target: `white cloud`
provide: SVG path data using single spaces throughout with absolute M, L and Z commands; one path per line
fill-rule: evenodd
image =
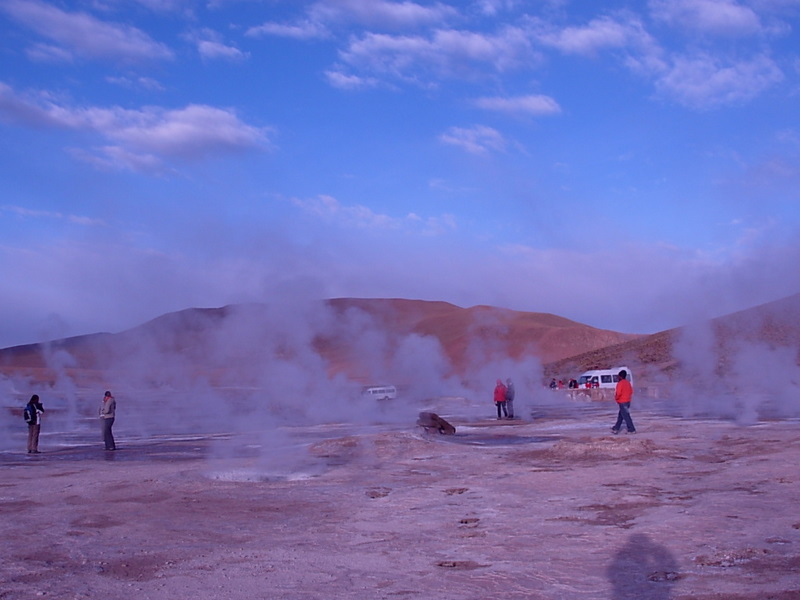
M 21 96 L 6 84 L 0 83 L 0 115 L 18 123 L 43 127 L 58 127 L 96 133 L 115 144 L 105 147 L 117 156 L 141 156 L 146 163 L 157 157 L 161 160 L 171 158 L 190 160 L 222 154 L 263 148 L 268 145 L 267 129 L 250 126 L 241 121 L 233 111 L 205 105 L 190 105 L 180 109 L 149 107 L 137 110 L 120 108 L 84 107 L 80 108 L 57 104 L 44 96 L 32 98 Z M 84 150 L 77 153 L 88 156 Z
M 192 0 L 135 0 L 140 4 L 155 12 L 181 12 L 189 10 L 193 7 L 194 3 Z
M 320 195 L 315 198 L 309 199 L 292 198 L 292 203 L 309 214 L 319 217 L 333 219 L 345 224 L 366 228 L 398 228 L 400 224 L 398 220 L 387 215 L 376 213 L 369 208 L 362 205 L 343 206 L 335 197 L 327 195 Z
M 55 211 L 36 210 L 18 206 L 7 205 L 5 206 L 0 206 L 0 212 L 5 212 L 13 214 L 23 219 L 39 219 L 65 221 L 74 224 L 85 226 L 102 226 L 106 224 L 103 220 L 89 217 L 71 214 L 65 214 L 61 212 Z
M 250 36 L 271 35 L 279 37 L 286 37 L 300 40 L 319 39 L 330 37 L 330 34 L 326 28 L 320 24 L 306 20 L 295 24 L 284 24 L 268 22 L 256 27 L 252 27 L 246 31 L 246 35 Z
M 532 47 L 527 33 L 521 29 L 509 26 L 496 35 L 488 35 L 473 32 L 453 30 L 438 30 L 435 34 L 433 40 L 435 49 L 458 60 L 463 58 L 468 60 L 492 65 L 496 70 L 501 71 L 523 65 L 525 59 L 532 56 Z
M 255 148 L 266 143 L 265 131 L 245 124 L 232 111 L 204 105 L 190 105 L 182 109 L 170 110 L 151 108 L 135 111 L 116 109 L 94 109 L 86 113 L 87 121 L 109 137 L 128 143 L 134 148 L 141 148 L 161 155 L 191 158 L 214 154 L 220 151 L 237 151 Z
M 33 61 L 47 63 L 72 63 L 74 60 L 73 54 L 64 48 L 50 44 L 34 44 L 26 49 L 26 55 Z
M 413 230 L 425 235 L 438 235 L 456 229 L 456 221 L 454 216 L 450 214 L 431 217 L 422 217 L 413 212 L 402 218 L 379 213 L 363 205 L 344 205 L 335 198 L 328 195 L 321 195 L 310 199 L 292 198 L 291 202 L 306 213 L 344 226 L 378 230 Z
M 542 44 L 553 47 L 567 54 L 592 55 L 600 51 L 608 49 L 620 49 L 633 46 L 652 46 L 652 41 L 640 22 L 634 19 L 622 21 L 609 17 L 601 17 L 590 21 L 587 25 L 578 27 L 573 26 L 560 29 L 554 29 L 549 25 L 538 23 L 536 27 L 536 37 Z
M 453 145 L 461 148 L 472 154 L 484 154 L 490 151 L 505 151 L 508 145 L 507 142 L 500 132 L 490 127 L 481 125 L 476 125 L 469 128 L 450 127 L 446 132 L 439 136 L 440 141 L 446 144 Z
M 174 54 L 167 46 L 156 41 L 139 29 L 122 24 L 104 22 L 86 13 L 67 12 L 57 7 L 38 0 L 7 0 L 0 4 L 0 9 L 6 12 L 13 19 L 61 46 L 62 51 L 93 59 L 131 61 L 172 59 Z
M 380 30 L 402 30 L 427 26 L 435 26 L 458 14 L 456 9 L 440 3 L 427 6 L 413 2 L 391 2 L 384 0 L 321 0 L 310 5 L 305 18 L 289 23 L 280 23 L 271 21 L 247 30 L 246 34 L 250 36 L 268 35 L 305 40 L 332 38 L 331 28 L 350 26 L 357 26 Z
M 53 119 L 41 105 L 49 102 L 44 93 L 32 98 L 21 96 L 10 86 L 0 81 L 0 119 L 9 122 L 38 127 L 56 125 Z
M 206 59 L 217 59 L 242 60 L 248 57 L 249 55 L 236 48 L 217 41 L 209 40 L 200 40 L 197 44 L 199 54 Z
M 751 34 L 759 32 L 762 28 L 759 17 L 752 9 L 733 0 L 651 0 L 649 4 L 653 18 L 679 28 L 688 29 L 717 34 Z
M 364 67 L 375 71 L 388 73 L 405 71 L 415 63 L 434 55 L 432 43 L 424 38 L 417 36 L 396 36 L 368 33 L 361 38 L 352 41 L 347 49 L 341 52 L 343 59 L 348 63 L 355 66 Z
M 750 100 L 771 86 L 783 80 L 783 74 L 779 68 L 768 56 L 760 55 L 750 60 L 724 63 L 721 59 L 708 55 L 678 56 L 658 79 L 656 85 L 659 90 L 687 106 L 695 108 L 708 108 L 713 106 Z
M 130 77 L 122 76 L 110 76 L 105 79 L 110 83 L 126 88 L 133 89 L 139 89 L 151 91 L 164 91 L 164 86 L 159 82 L 153 78 L 141 76 Z
M 349 74 L 336 70 L 329 70 L 325 72 L 325 76 L 331 86 L 341 89 L 351 90 L 362 89 L 371 87 L 375 87 L 380 83 L 375 78 L 369 77 L 363 77 Z
M 81 148 L 68 148 L 67 152 L 75 159 L 86 163 L 102 171 L 115 171 L 124 170 L 156 176 L 175 174 L 175 170 L 166 166 L 162 158 L 151 153 L 135 152 L 121 146 L 106 145 L 98 148 L 87 149 Z
M 504 11 L 513 9 L 520 4 L 519 0 L 477 0 L 475 3 L 478 11 L 488 16 L 495 16 Z
M 440 77 L 474 77 L 487 67 L 498 73 L 517 68 L 528 67 L 539 62 L 539 55 L 534 51 L 526 32 L 518 28 L 510 27 L 494 35 L 457 30 L 436 30 L 429 37 L 417 36 L 398 36 L 383 34 L 368 33 L 350 42 L 349 46 L 340 53 L 342 60 L 353 68 L 368 70 L 372 72 L 409 81 L 419 81 L 427 76 Z
M 442 3 L 436 3 L 426 6 L 410 1 L 398 2 L 391 2 L 384 0 L 323 0 L 313 4 L 309 11 L 312 20 L 319 22 L 332 22 L 343 21 L 369 27 L 388 28 L 396 29 L 435 25 L 458 14 L 455 9 Z
M 457 230 L 457 221 L 455 216 L 451 214 L 443 214 L 445 215 L 424 218 L 414 213 L 409 213 L 406 218 L 410 221 L 419 223 L 422 227 L 422 234 L 433 236 L 440 235 Z
M 183 37 L 196 45 L 199 53 L 204 60 L 214 60 L 219 59 L 237 61 L 249 58 L 249 54 L 240 50 L 239 49 L 224 42 L 222 36 L 216 31 L 210 28 L 205 28 L 188 34 Z
M 542 95 L 525 95 L 527 96 L 505 97 L 486 97 L 480 98 L 475 101 L 476 106 L 483 109 L 501 112 L 521 114 L 543 115 L 556 114 L 561 112 L 561 108 L 557 102 L 551 97 Z

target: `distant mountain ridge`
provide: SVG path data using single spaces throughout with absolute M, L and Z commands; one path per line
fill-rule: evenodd
M 800 293 L 783 299 L 706 321 L 647 335 L 628 334 L 599 329 L 551 314 L 518 311 L 488 306 L 459 307 L 448 302 L 401 299 L 336 298 L 309 304 L 299 308 L 264 304 L 232 305 L 219 308 L 192 308 L 166 314 L 123 332 L 90 334 L 0 350 L 0 375 L 22 375 L 34 381 L 52 382 L 63 372 L 77 381 L 95 384 L 107 379 L 109 369 L 124 364 L 127 371 L 141 369 L 151 381 L 170 380 L 169 364 L 159 365 L 159 357 L 173 357 L 186 373 L 200 374 L 212 381 L 252 380 L 252 371 L 269 362 L 298 359 L 300 365 L 322 360 L 328 373 L 358 380 L 371 378 L 370 366 L 381 352 L 390 355 L 409 336 L 436 340 L 456 374 L 463 373 L 474 363 L 476 346 L 485 357 L 536 358 L 544 367 L 545 377 L 571 377 L 591 368 L 611 368 L 625 363 L 636 370 L 638 378 L 681 378 L 694 358 L 686 356 L 686 337 L 702 335 L 704 349 L 714 363 L 710 377 L 723 377 L 737 363 L 743 346 L 794 352 L 800 365 Z
M 482 305 L 463 308 L 444 302 L 397 299 L 365 299 L 341 298 L 326 301 L 337 313 L 356 308 L 372 315 L 388 330 L 398 333 L 413 333 L 437 338 L 456 371 L 465 368 L 469 347 L 477 342 L 496 346 L 496 350 L 515 360 L 526 354 L 536 356 L 543 363 L 574 355 L 578 349 L 596 349 L 635 339 L 641 336 L 599 329 L 551 314 L 519 311 Z
M 757 349 L 761 355 L 786 351 L 795 355 L 795 366 L 800 366 L 800 293 L 795 295 L 701 322 L 671 329 L 597 349 L 591 349 L 575 355 L 550 362 L 546 365 L 545 374 L 551 377 L 561 377 L 595 368 L 609 368 L 623 364 L 636 365 L 641 373 L 664 376 L 673 379 L 684 377 L 691 370 L 692 352 L 682 349 L 683 345 L 698 345 L 694 357 L 715 361 L 707 376 L 717 378 L 727 378 L 743 367 L 735 363 L 745 348 Z M 754 371 L 766 371 L 769 365 L 754 364 L 746 366 Z
M 353 315 L 361 315 L 391 343 L 408 335 L 431 336 L 436 339 L 456 372 L 466 368 L 470 350 L 477 342 L 497 354 L 511 357 L 536 356 L 543 363 L 635 339 L 641 336 L 599 329 L 551 314 L 518 311 L 488 306 L 460 307 L 446 302 L 402 299 L 335 298 L 320 302 L 327 309 L 321 317 L 313 309 L 307 319 L 298 318 L 298 328 L 307 327 L 306 321 L 321 320 L 320 331 L 313 335 L 313 348 L 328 362 L 331 371 L 358 378 L 365 358 L 353 341 L 355 332 L 336 326 L 340 323 L 359 322 Z M 226 345 L 226 330 L 246 331 L 235 334 L 245 336 L 249 345 L 259 348 L 259 341 L 252 336 L 271 337 L 270 323 L 279 335 L 292 335 L 291 331 L 279 332 L 286 324 L 275 318 L 275 306 L 253 304 L 227 306 L 219 308 L 192 308 L 166 314 L 123 332 L 91 334 L 0 350 L 0 374 L 25 372 L 32 377 L 52 379 L 52 355 L 64 351 L 70 358 L 63 368 L 76 372 L 83 369 L 92 380 L 121 356 L 130 356 L 145 342 L 161 352 L 176 354 L 203 371 L 236 367 L 236 360 L 212 349 Z M 248 319 L 254 327 L 248 328 Z

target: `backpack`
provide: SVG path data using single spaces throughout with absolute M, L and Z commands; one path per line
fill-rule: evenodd
M 35 410 L 30 405 L 26 405 L 26 406 L 23 412 L 24 419 L 26 423 L 31 424 L 35 424 Z

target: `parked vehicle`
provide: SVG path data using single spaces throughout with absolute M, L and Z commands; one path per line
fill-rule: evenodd
M 609 369 L 589 370 L 580 375 L 578 379 L 578 388 L 615 388 L 619 380 L 618 373 L 622 370 L 627 371 L 627 380 L 633 383 L 633 377 L 630 369 L 626 365 Z
M 389 400 L 397 398 L 397 388 L 393 385 L 379 385 L 377 386 L 365 386 L 362 390 L 362 396 L 368 397 L 377 400 Z

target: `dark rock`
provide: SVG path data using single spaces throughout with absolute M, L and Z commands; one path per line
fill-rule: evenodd
M 423 411 L 419 413 L 417 424 L 422 427 L 427 431 L 436 430 L 439 434 L 451 435 L 455 434 L 456 430 L 454 426 L 436 414 L 431 412 Z

